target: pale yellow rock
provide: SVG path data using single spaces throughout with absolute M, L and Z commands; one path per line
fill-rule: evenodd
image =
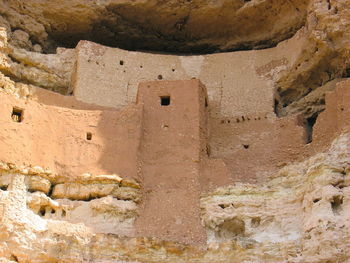
M 208 249 L 200 250 L 186 245 L 145 238 L 123 238 L 122 235 L 133 235 L 133 222 L 137 215 L 137 206 L 135 202 L 115 199 L 112 195 L 87 201 L 74 201 L 66 199 L 53 200 L 42 192 L 26 193 L 25 176 L 8 173 L 8 182 L 13 185 L 8 191 L 0 191 L 0 204 L 3 212 L 0 236 L 0 256 L 10 259 L 13 254 L 19 259 L 26 256 L 29 262 L 124 262 L 202 262 L 206 263 L 229 262 L 346 262 L 350 254 L 350 209 L 350 186 L 344 186 L 349 177 L 350 133 L 337 138 L 327 152 L 318 154 L 304 162 L 286 166 L 274 175 L 263 185 L 255 185 L 239 183 L 214 190 L 201 198 L 202 219 L 208 234 Z M 86 197 L 90 187 L 96 193 L 98 187 L 109 184 L 90 185 L 85 183 L 68 183 L 56 185 L 64 193 L 73 194 L 78 198 L 81 191 Z M 127 190 L 127 187 L 119 187 L 118 190 Z M 57 253 L 58 247 L 62 253 Z
M 29 191 L 33 192 L 34 191 L 40 191 L 46 194 L 48 194 L 50 190 L 51 186 L 51 184 L 49 180 L 45 178 L 43 178 L 39 176 L 27 176 L 26 179 L 26 183 Z
M 21 79 L 21 82 L 28 83 L 66 94 L 70 86 L 73 70 L 73 66 L 75 62 L 74 50 L 65 49 L 57 54 L 46 54 L 38 53 L 41 49 L 41 45 L 35 45 L 34 53 L 23 48 L 29 48 L 31 51 L 32 45 L 28 38 L 28 34 L 22 30 L 16 30 L 12 35 L 12 40 L 11 44 L 8 44 L 7 39 L 8 37 L 6 31 L 3 27 L 0 27 L 0 72 L 13 78 Z
M 117 184 L 91 184 L 71 183 L 67 183 L 63 184 L 58 184 L 53 187 L 52 197 L 57 199 L 61 199 L 65 198 L 73 200 L 87 200 L 106 196 L 112 193 L 115 189 L 119 187 Z
M 115 188 L 111 194 L 114 197 L 118 199 L 125 200 L 132 200 L 137 203 L 141 200 L 141 192 L 139 189 L 130 187 L 118 187 L 120 188 Z
M 92 177 L 92 180 L 103 181 L 112 181 L 120 183 L 122 180 L 123 179 L 119 176 L 115 174 L 111 174 L 113 175 L 97 175 Z
M 138 183 L 134 180 L 123 179 L 121 182 L 121 186 L 126 187 L 132 187 L 130 188 L 140 189 L 141 187 L 139 183 Z
M 105 183 L 117 183 L 119 184 L 122 180 L 122 178 L 118 175 L 114 174 L 108 175 L 93 175 L 89 173 L 84 173 L 80 178 L 79 176 L 79 181 L 82 183 L 90 183 L 94 182 Z
M 136 216 L 136 212 L 137 206 L 132 202 L 128 202 L 116 199 L 109 196 L 107 197 L 106 197 L 94 200 L 91 203 L 91 208 L 95 210 L 96 211 L 101 211 L 104 213 L 109 213 L 123 215 L 124 218 L 132 218 Z
M 1 162 L 0 163 L 0 169 L 3 170 L 9 170 L 9 167 L 7 163 Z
M 7 188 L 10 184 L 12 180 L 13 175 L 6 172 L 0 172 L 0 187 L 5 188 Z
M 58 210 L 59 208 L 59 204 L 58 202 L 51 199 L 41 192 L 37 192 L 29 194 L 28 195 L 27 200 L 27 204 L 29 208 L 35 212 L 37 215 L 41 210 L 46 211 L 49 209 L 50 209 L 50 213 L 52 211 Z
M 34 175 L 42 174 L 44 173 L 44 169 L 42 167 L 38 166 L 33 166 L 35 167 L 31 167 L 28 172 L 29 174 Z
M 0 27 L 0 50 L 4 50 L 4 49 L 7 45 L 7 33 L 5 28 L 4 27 Z

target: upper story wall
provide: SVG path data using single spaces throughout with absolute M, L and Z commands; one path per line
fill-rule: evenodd
M 84 173 L 101 174 L 106 174 L 116 173 L 124 177 L 137 177 L 137 156 L 141 133 L 142 106 L 133 105 L 119 111 L 106 109 L 100 110 L 87 107 L 80 103 L 66 97 L 46 91 L 41 90 L 37 97 L 41 102 L 30 99 L 20 99 L 0 91 L 0 99 L 1 103 L 0 114 L 0 160 L 21 165 L 37 165 L 51 169 L 55 173 L 69 177 L 79 176 Z M 66 105 L 67 108 L 53 105 Z M 45 105 L 46 100 L 52 105 Z M 72 109 L 76 107 L 81 109 Z M 13 117 L 13 108 L 15 111 Z M 19 117 L 21 122 L 17 121 Z
M 147 141 L 155 147 L 149 152 L 149 146 L 146 147 L 150 156 L 144 156 L 149 159 L 153 156 L 160 166 L 164 164 L 163 161 L 172 163 L 177 159 L 182 162 L 190 161 L 192 164 L 194 160 L 200 161 L 200 154 L 205 148 L 207 128 L 206 123 L 209 105 L 208 105 L 206 89 L 204 85 L 198 80 L 193 79 L 186 81 L 157 81 L 145 82 L 140 84 L 137 96 L 137 103 L 144 105 L 143 123 L 144 133 L 143 141 Z
M 297 36 L 282 43 L 274 48 L 268 49 L 193 56 L 169 55 L 125 51 L 120 49 L 107 47 L 86 41 L 81 41 L 77 47 L 77 63 L 74 78 L 74 94 L 80 101 L 118 108 L 135 101 L 138 84 L 145 81 L 160 80 L 182 80 L 194 78 L 200 79 L 207 88 L 211 109 L 211 115 L 228 116 L 254 114 L 261 112 L 273 112 L 274 102 L 274 91 L 272 78 L 277 74 L 285 69 L 293 63 L 300 49 L 301 43 Z

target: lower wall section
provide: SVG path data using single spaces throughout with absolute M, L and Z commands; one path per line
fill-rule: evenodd
M 63 108 L 50 105 L 45 105 L 29 99 L 27 100 L 19 99 L 4 93 L 0 93 L 0 100 L 2 104 L 0 108 L 0 148 L 0 160 L 20 165 L 25 164 L 39 165 L 43 167 L 49 167 L 53 172 L 70 177 L 78 176 L 87 172 L 95 174 L 115 173 L 128 177 L 137 177 L 137 159 L 141 130 L 142 106 L 129 106 L 120 111 L 102 110 L 73 110 L 74 105 L 70 108 Z M 58 104 L 64 97 L 56 94 L 55 98 Z
M 211 119 L 211 130 L 209 147 L 210 151 L 210 158 L 219 158 L 223 160 L 227 167 L 234 181 L 255 182 L 264 181 L 267 175 L 290 162 L 297 160 L 304 151 L 305 141 L 305 130 L 303 126 L 298 124 L 298 117 L 292 117 L 280 119 L 273 116 L 239 116 L 229 119 Z

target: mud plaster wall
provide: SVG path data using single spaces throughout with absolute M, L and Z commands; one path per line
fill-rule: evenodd
M 270 174 L 288 163 L 296 160 L 300 157 L 300 153 L 304 152 L 304 148 L 306 141 L 305 129 L 296 116 L 279 119 L 272 116 L 256 115 L 246 116 L 236 116 L 235 118 L 217 119 L 212 119 L 210 125 L 210 157 L 222 159 L 227 167 L 234 181 L 258 182 L 264 181 L 266 175 Z
M 2 104 L 0 119 L 2 128 L 0 132 L 1 146 L 0 156 L 3 161 L 45 166 L 60 173 L 68 175 L 76 175 L 87 172 L 98 173 L 119 173 L 123 176 L 136 176 L 136 162 L 138 151 L 137 146 L 140 142 L 142 119 L 139 106 L 128 106 L 120 112 L 90 105 L 75 101 L 72 97 L 67 97 L 48 92 L 42 89 L 38 89 L 37 98 L 41 103 L 31 100 L 23 100 L 1 93 Z M 283 118 L 279 119 L 269 114 L 247 115 L 228 118 L 209 118 L 209 140 L 203 143 L 207 148 L 210 159 L 202 158 L 203 170 L 201 180 L 203 189 L 207 189 L 208 182 L 214 187 L 218 185 L 224 185 L 234 181 L 264 181 L 265 176 L 272 173 L 289 162 L 301 160 L 310 154 L 325 150 L 335 136 L 350 126 L 348 122 L 348 115 L 349 80 L 338 83 L 336 92 L 329 93 L 326 98 L 326 111 L 321 113 L 314 127 L 312 144 L 306 144 L 305 136 L 305 129 L 296 117 Z M 11 120 L 12 107 L 18 107 L 24 109 L 24 118 L 22 123 L 16 123 Z M 92 132 L 92 141 L 86 141 L 86 132 Z M 229 173 L 231 180 L 226 180 Z M 212 106 L 209 100 L 209 111 Z M 189 104 L 194 102 L 189 100 Z
M 1 145 L 0 160 L 20 165 L 25 164 L 47 167 L 54 172 L 67 177 L 78 176 L 84 173 L 101 174 L 116 173 L 124 177 L 137 177 L 137 155 L 140 139 L 142 110 L 140 106 L 129 106 L 120 111 L 100 110 L 76 110 L 69 108 L 46 105 L 33 100 L 23 100 L 1 92 L 0 97 L 1 104 L 0 111 L 0 139 Z M 14 122 L 11 116 L 14 107 L 22 110 L 22 122 Z M 50 98 L 54 97 L 57 104 L 66 100 L 63 96 L 51 93 Z M 91 133 L 91 140 L 87 140 L 87 133 Z M 44 99 L 43 93 L 48 93 L 42 90 L 40 99 Z M 77 103 L 78 107 L 84 107 Z
M 200 79 L 207 86 L 209 100 L 211 107 L 211 115 L 228 116 L 273 112 L 273 88 L 271 78 L 291 65 L 300 51 L 302 35 L 298 34 L 291 39 L 283 42 L 276 47 L 269 49 L 194 56 L 177 56 L 125 51 L 117 48 L 110 48 L 86 41 L 81 41 L 77 47 L 77 63 L 73 86 L 75 96 L 82 101 L 110 107 L 120 107 L 135 101 L 138 84 L 143 81 L 160 80 L 182 80 L 194 78 Z
M 328 92 L 325 99 L 326 103 L 326 107 L 325 111 L 320 114 L 314 126 L 313 131 L 313 136 L 314 140 L 312 146 L 312 150 L 315 152 L 323 150 L 328 146 L 335 137 L 341 133 L 349 131 L 350 127 L 350 103 L 349 105 L 350 97 L 350 79 L 347 79 L 336 84 L 336 89 L 332 92 Z
M 144 104 L 143 134 L 140 152 L 142 177 L 144 196 L 144 202 L 140 211 L 140 215 L 136 221 L 136 228 L 140 236 L 156 236 L 168 240 L 175 240 L 187 243 L 204 243 L 206 239 L 205 231 L 200 222 L 199 200 L 200 196 L 200 159 L 203 149 L 207 127 L 203 125 L 207 116 L 206 97 L 205 87 L 197 80 L 177 81 L 147 82 L 140 85 L 137 98 L 138 103 Z M 169 105 L 161 105 L 161 98 L 169 98 Z
M 223 185 L 226 180 L 219 176 L 225 174 L 225 170 L 230 172 L 233 181 L 256 182 L 263 182 L 268 174 L 272 174 L 287 164 L 297 161 L 301 161 L 310 156 L 328 149 L 332 141 L 341 133 L 350 131 L 350 107 L 348 101 L 350 101 L 350 79 L 337 83 L 337 89 L 333 92 L 329 92 L 326 96 L 326 110 L 320 114 L 313 128 L 312 135 L 313 139 L 311 143 L 307 143 L 307 136 L 305 124 L 300 120 L 298 116 L 292 116 L 283 118 L 279 118 L 269 115 L 248 115 L 217 119 L 211 117 L 209 130 L 210 132 L 209 141 L 210 159 L 215 160 L 221 169 L 212 169 L 208 163 L 209 171 L 204 171 L 204 174 L 210 182 L 220 179 L 213 185 Z M 220 160 L 224 161 L 224 166 L 220 164 Z M 209 173 L 215 174 L 215 177 Z
M 121 111 L 77 110 L 46 105 L 30 100 L 21 100 L 0 92 L 0 100 L 5 103 L 0 112 L 2 129 L 0 133 L 1 150 L 0 159 L 18 163 L 37 164 L 52 168 L 62 174 L 66 169 L 67 176 L 89 171 L 104 172 L 105 167 L 85 153 L 100 157 L 111 156 L 110 172 L 117 172 L 124 176 L 134 173 L 137 166 L 136 157 L 140 157 L 144 201 L 139 212 L 140 216 L 135 224 L 137 235 L 157 237 L 164 239 L 199 244 L 205 243 L 205 233 L 200 223 L 199 196 L 209 181 L 215 186 L 225 185 L 230 180 L 224 176 L 227 171 L 234 172 L 234 180 L 248 181 L 254 172 L 259 177 L 271 167 L 275 169 L 296 159 L 302 159 L 327 148 L 332 140 L 337 134 L 350 130 L 349 112 L 350 80 L 338 83 L 336 91 L 326 95 L 326 110 L 320 116 L 315 125 L 313 143 L 303 144 L 303 129 L 298 124 L 296 117 L 279 119 L 273 118 L 240 121 L 227 119 L 221 120 L 216 127 L 211 127 L 212 134 L 219 125 L 228 126 L 221 128 L 228 134 L 237 131 L 237 138 L 249 130 L 253 131 L 249 138 L 255 142 L 248 147 L 231 153 L 212 150 L 210 154 L 212 159 L 205 157 L 205 116 L 208 110 L 205 106 L 205 90 L 196 79 L 191 81 L 159 82 L 145 83 L 140 86 L 138 105 L 128 106 Z M 87 149 L 89 142 L 85 142 L 86 125 L 91 123 L 108 132 L 93 134 L 93 138 L 100 136 L 100 143 L 95 143 L 100 151 Z M 13 106 L 24 109 L 22 123 L 14 122 L 11 117 Z M 169 106 L 160 106 L 160 96 L 170 96 L 171 100 Z M 100 119 L 105 113 L 109 118 L 105 128 Z M 116 131 L 125 144 L 113 141 Z M 261 166 L 261 170 L 256 172 L 248 162 L 255 162 L 254 166 Z M 222 141 L 231 145 L 234 150 L 236 142 Z M 247 166 L 246 170 L 239 170 L 239 166 Z M 128 137 L 129 134 L 136 135 L 139 130 L 138 137 Z M 64 98 L 57 94 L 57 102 Z M 118 122 L 122 127 L 111 125 Z

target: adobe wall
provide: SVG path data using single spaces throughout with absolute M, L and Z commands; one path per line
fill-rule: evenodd
M 350 103 L 349 105 L 350 97 L 350 79 L 346 79 L 346 80 L 338 82 L 334 91 L 327 93 L 325 98 L 326 106 L 325 111 L 321 113 L 317 119 L 315 124 L 313 128 L 313 136 L 312 151 L 315 152 L 323 151 L 329 147 L 334 138 L 338 136 L 340 133 L 349 132 L 350 130 Z
M 142 110 L 141 106 L 129 106 L 120 111 L 100 110 L 84 110 L 84 105 L 71 99 L 67 102 L 67 97 L 41 90 L 40 95 L 35 97 L 41 102 L 30 99 L 20 99 L 0 91 L 0 99 L 2 103 L 0 109 L 0 139 L 1 145 L 0 160 L 18 165 L 26 164 L 47 167 L 54 172 L 67 177 L 67 180 L 85 173 L 100 174 L 107 174 L 116 173 L 124 177 L 137 177 L 137 154 L 140 141 Z M 14 106 L 23 110 L 23 122 L 14 122 L 11 116 Z M 70 107 L 62 107 L 51 105 L 45 105 L 45 98 L 51 98 L 51 104 L 55 101 L 57 105 L 64 104 Z M 92 134 L 91 140 L 87 140 L 87 132 Z M 73 109 L 74 105 L 81 110 Z
M 306 144 L 306 140 L 305 129 L 296 116 L 283 118 L 280 119 L 273 116 L 265 115 L 245 115 L 232 118 L 210 119 L 210 138 L 209 142 L 210 148 L 210 157 L 216 159 L 222 159 L 227 167 L 231 176 L 233 181 L 256 182 L 261 182 L 265 180 L 266 176 L 272 173 L 288 163 L 299 160 Z
M 191 56 L 167 55 L 139 52 L 134 52 L 107 47 L 86 41 L 81 41 L 77 47 L 77 62 L 74 85 L 74 94 L 78 100 L 105 106 L 116 107 L 121 107 L 135 101 L 138 84 L 145 81 L 160 80 L 183 80 L 195 78 L 200 79 L 207 89 L 212 116 L 230 116 L 263 113 L 272 113 L 274 105 L 272 77 L 292 65 L 298 54 L 303 41 L 302 42 L 300 33 L 291 39 L 283 42 L 276 47 L 270 49 L 232 52 L 216 54 Z
M 0 151 L 0 158 L 5 161 L 45 166 L 67 175 L 78 175 L 85 172 L 100 173 L 120 173 L 124 176 L 136 176 L 137 145 L 140 143 L 142 119 L 140 106 L 129 106 L 120 112 L 99 106 L 95 106 L 77 101 L 72 97 L 63 96 L 41 89 L 37 89 L 34 95 L 37 101 L 18 99 L 0 92 L 2 103 L 0 119 L 3 127 L 1 131 L 2 151 Z M 208 141 L 202 142 L 209 154 L 209 159 L 202 158 L 203 171 L 201 179 L 204 186 L 208 181 L 214 187 L 236 181 L 245 181 L 256 182 L 263 181 L 266 175 L 274 172 L 287 163 L 300 160 L 313 153 L 325 150 L 333 139 L 341 132 L 349 130 L 347 103 L 349 95 L 349 79 L 338 83 L 335 91 L 326 95 L 326 110 L 319 115 L 313 130 L 313 140 L 312 144 L 306 144 L 305 129 L 297 117 L 277 118 L 270 114 L 250 114 L 226 118 L 209 118 L 209 132 Z M 15 123 L 10 119 L 13 106 L 24 109 L 24 119 L 22 123 Z M 89 130 L 93 135 L 93 141 L 86 141 L 86 134 Z M 14 144 L 17 150 L 21 148 L 21 155 L 14 151 Z M 227 180 L 227 173 L 231 174 L 231 180 Z M 67 136 L 68 132 L 72 131 L 73 136 Z M 116 161 L 112 156 L 115 152 L 117 156 Z M 212 106 L 209 99 L 209 112 Z M 72 162 L 76 156 L 77 163 Z M 188 101 L 189 105 L 194 102 Z
M 314 127 L 312 143 L 306 144 L 306 130 L 298 116 L 278 118 L 270 114 L 245 115 L 228 118 L 214 118 L 209 116 L 211 105 L 206 95 L 206 87 L 198 80 L 186 81 L 154 81 L 140 84 L 136 105 L 129 105 L 120 110 L 113 110 L 76 101 L 71 97 L 66 97 L 39 89 L 33 95 L 34 99 L 22 99 L 0 92 L 0 99 L 3 103 L 0 109 L 0 150 L 0 160 L 17 164 L 38 165 L 52 169 L 54 173 L 65 176 L 65 182 L 84 173 L 101 174 L 117 173 L 124 177 L 137 177 L 141 181 L 143 198 L 134 227 L 130 226 L 130 235 L 157 237 L 163 239 L 195 244 L 205 244 L 206 234 L 201 224 L 199 201 L 202 192 L 239 181 L 248 182 L 263 182 L 268 174 L 272 174 L 285 165 L 295 161 L 301 161 L 309 156 L 327 149 L 332 140 L 339 134 L 350 130 L 350 107 L 348 102 L 350 98 L 350 80 L 339 82 L 335 91 L 326 95 L 326 110 L 320 114 Z M 13 107 L 23 109 L 23 121 L 15 122 L 11 116 Z M 169 105 L 161 105 L 161 97 L 170 97 Z M 92 133 L 92 140 L 86 140 L 87 131 Z
M 140 84 L 137 99 L 137 104 L 142 104 L 144 108 L 143 129 L 142 141 L 140 150 L 141 170 L 143 190 L 143 204 L 141 208 L 135 225 L 139 235 L 151 237 L 156 236 L 166 240 L 173 240 L 187 243 L 204 244 L 206 240 L 205 231 L 201 224 L 199 203 L 200 193 L 200 166 L 201 154 L 205 152 L 206 130 L 205 122 L 207 118 L 206 89 L 197 79 L 188 81 L 178 81 L 146 82 Z M 169 105 L 161 105 L 161 97 L 170 99 Z
M 284 166 L 290 163 L 303 160 L 317 153 L 322 152 L 328 149 L 332 141 L 341 133 L 350 132 L 350 107 L 348 101 L 350 101 L 350 80 L 338 82 L 335 90 L 326 94 L 326 109 L 318 117 L 312 131 L 312 142 L 307 144 L 307 134 L 305 125 L 299 116 L 294 115 L 289 117 L 278 118 L 270 114 L 246 115 L 236 116 L 229 118 L 209 118 L 209 153 L 210 158 L 204 167 L 202 180 L 207 180 L 212 186 L 207 188 L 212 188 L 230 183 L 225 178 L 225 173 L 229 172 L 232 182 L 240 181 L 247 182 L 264 182 L 267 176 L 274 173 Z

